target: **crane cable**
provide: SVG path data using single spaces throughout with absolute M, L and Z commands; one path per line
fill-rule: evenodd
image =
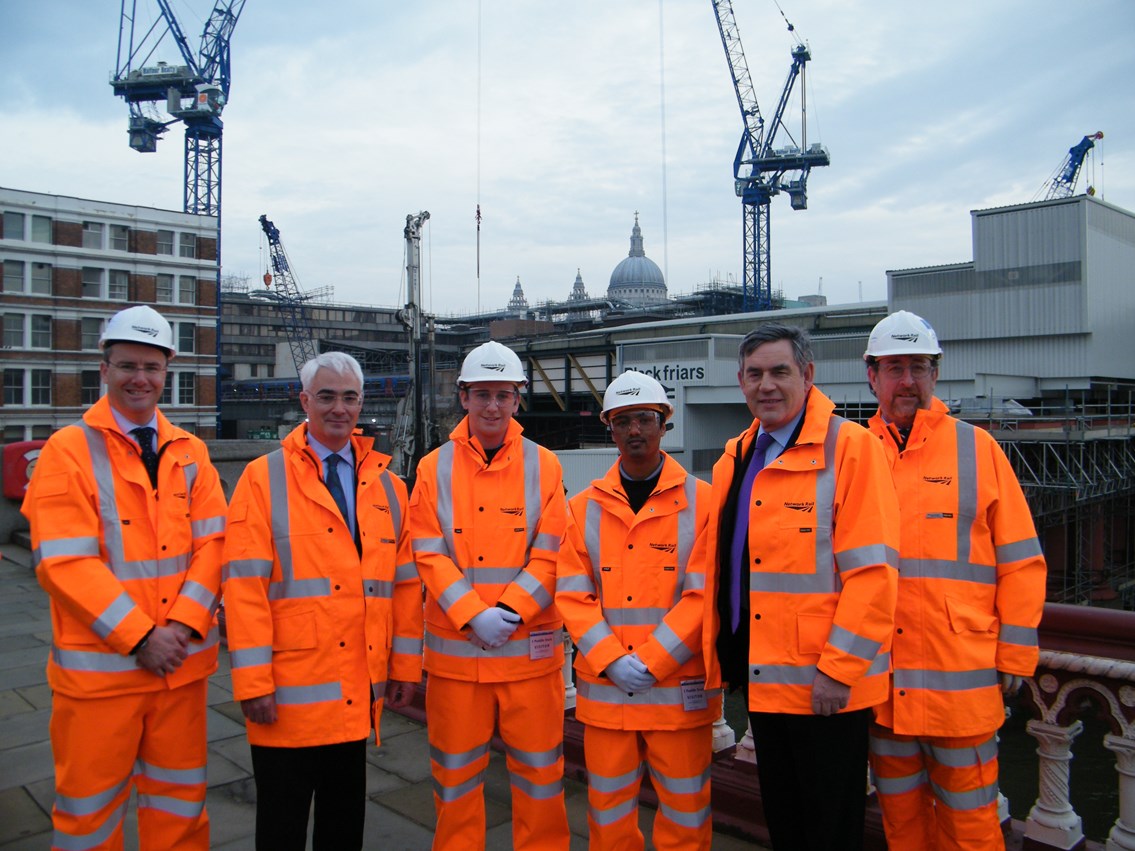
M 660 123 L 662 170 L 662 213 L 663 235 L 663 281 L 669 281 L 668 262 L 668 214 L 667 191 L 667 159 L 666 136 L 665 103 L 665 65 L 663 11 L 663 0 L 659 0 L 659 43 L 660 65 Z
M 478 0 L 477 9 L 477 64 L 476 87 L 476 139 L 475 146 L 476 166 L 476 210 L 475 214 L 476 228 L 476 279 L 477 313 L 481 312 L 480 248 L 481 216 L 480 200 L 481 192 L 481 85 L 482 63 L 482 0 Z

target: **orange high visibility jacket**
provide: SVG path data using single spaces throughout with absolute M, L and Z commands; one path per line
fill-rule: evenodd
M 387 470 L 390 457 L 372 450 L 372 439 L 355 435 L 351 439 L 356 465 L 356 518 L 362 555 L 323 480 L 323 464 L 306 442 L 306 425 L 299 426 L 282 441 L 282 448 L 250 462 L 233 492 L 224 556 L 224 598 L 234 697 L 243 700 L 275 693 L 278 719 L 274 724 L 247 724 L 251 744 L 285 747 L 331 744 L 367 738 L 372 725 L 378 742 L 378 723 L 388 679 L 415 682 L 421 680 L 421 588 L 409 546 L 406 484 Z
M 1037 632 L 1045 598 L 1046 568 L 1027 502 L 1006 456 L 988 432 L 949 416 L 945 405 L 935 397 L 931 409 L 918 411 L 904 451 L 900 452 L 894 434 L 877 413 L 868 424 L 885 450 L 895 481 L 902 518 L 899 591 L 892 654 L 894 690 L 890 700 L 876 710 L 879 721 L 901 735 L 968 736 L 998 729 L 1005 719 L 998 672 L 1032 676 L 1038 659 Z
M 707 696 L 704 708 L 685 710 L 682 685 L 704 694 L 705 669 L 701 646 L 711 487 L 688 473 L 666 453 L 656 488 L 637 514 L 632 511 L 621 483 L 618 463 L 568 503 L 571 516 L 559 564 L 556 604 L 576 644 L 577 699 L 576 717 L 584 723 L 617 730 L 678 730 L 712 723 L 720 716 L 720 692 Z M 600 674 L 616 659 L 634 651 L 658 681 L 647 693 L 628 695 Z
M 103 697 L 173 688 L 209 676 L 216 668 L 218 637 L 214 617 L 219 595 L 226 498 L 203 441 L 171 424 L 159 410 L 157 415 L 160 458 L 156 494 L 141 460 L 139 446 L 119 430 L 106 397 L 102 398 L 75 424 L 54 433 L 43 448 L 21 509 L 30 522 L 37 578 L 51 598 L 53 644 L 46 669 L 51 689 L 73 697 Z M 185 624 L 204 640 L 190 642 L 190 655 L 174 673 L 161 678 L 139 667 L 130 652 L 154 626 L 166 626 L 172 620 Z
M 424 664 L 429 673 L 460 680 L 482 682 L 516 681 L 544 675 L 563 666 L 563 623 L 554 605 L 556 563 L 567 515 L 560 464 L 552 452 L 522 437 L 522 427 L 512 420 L 503 443 L 490 462 L 478 440 L 470 435 L 467 416 L 453 431 L 448 442 L 420 461 L 415 488 L 409 506 L 414 555 L 426 591 Z M 507 643 L 498 649 L 482 650 L 468 640 L 467 624 L 476 615 L 499 602 L 517 612 L 523 621 Z
M 893 487 L 879 443 L 863 428 L 834 414 L 834 404 L 814 386 L 806 399 L 805 413 L 797 441 L 756 475 L 748 524 L 750 634 L 748 695 L 750 711 L 811 715 L 811 685 L 818 670 L 852 688 L 846 712 L 884 702 L 889 682 L 889 653 L 897 586 L 898 511 Z M 729 444 L 712 471 L 715 515 L 710 521 L 715 537 L 736 461 L 756 438 L 760 421 Z M 718 624 L 717 605 L 711 601 L 707 606 L 704 639 L 710 687 L 721 684 L 715 646 Z M 717 563 L 707 574 L 706 599 L 717 601 Z

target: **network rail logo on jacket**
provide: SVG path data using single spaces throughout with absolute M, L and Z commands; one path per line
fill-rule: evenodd
M 924 476 L 923 479 L 926 483 L 950 486 L 952 484 L 953 478 L 952 476 L 942 475 L 944 476 Z
M 784 503 L 784 507 L 790 510 L 806 513 L 813 513 L 815 505 L 814 501 L 808 501 L 794 502 L 786 501 Z

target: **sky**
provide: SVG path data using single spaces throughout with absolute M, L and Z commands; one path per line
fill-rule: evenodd
M 403 231 L 407 214 L 431 213 L 422 237 L 423 303 L 430 312 L 451 315 L 504 308 L 519 277 L 529 304 L 568 297 L 578 270 L 590 295 L 604 296 L 611 272 L 626 255 L 637 211 L 647 255 L 663 269 L 671 294 L 688 293 L 713 280 L 741 282 L 742 206 L 733 191 L 733 160 L 743 126 L 710 0 L 340 0 L 247 0 L 232 39 L 232 87 L 223 119 L 222 272 L 259 282 L 269 259 L 258 216 L 274 220 L 302 289 L 333 287 L 335 301 L 396 307 L 406 302 Z M 811 172 L 808 210 L 793 212 L 784 194 L 773 199 L 770 218 L 772 286 L 791 298 L 820 292 L 833 304 L 886 298 L 886 270 L 971 261 L 971 210 L 1028 202 L 1041 191 L 1076 142 L 1099 129 L 1106 133 L 1080 177 L 1078 193 L 1091 183 L 1106 202 L 1135 210 L 1135 3 L 1125 0 L 1070 3 L 1065 0 L 780 0 L 780 8 L 813 53 L 807 69 L 808 143 L 821 142 L 831 153 L 831 165 Z M 119 0 L 0 0 L 0 187 L 178 210 L 182 204 L 183 128 L 173 126 L 152 154 L 138 154 L 127 145 L 127 106 L 110 91 L 119 35 Z M 789 68 L 793 39 L 774 0 L 732 0 L 761 111 L 772 116 Z M 170 0 L 192 48 L 198 47 L 210 0 Z M 158 17 L 156 0 L 135 1 L 139 22 Z M 153 59 L 179 60 L 169 38 Z M 475 214 L 481 208 L 479 270 Z

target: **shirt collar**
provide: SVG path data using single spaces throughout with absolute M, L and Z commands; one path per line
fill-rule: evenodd
M 322 462 L 326 462 L 327 457 L 333 454 L 337 454 L 353 467 L 353 449 L 350 441 L 340 450 L 336 453 L 325 446 L 308 433 L 307 436 L 307 441 Z
M 135 423 L 129 420 L 115 409 L 111 404 L 109 408 L 120 431 L 125 435 L 132 437 L 131 433 L 133 429 L 141 427 L 148 427 L 153 428 L 156 436 L 158 429 L 156 409 L 147 423 L 141 424 Z
M 777 429 L 770 432 L 765 431 L 763 424 L 759 427 L 757 436 L 764 433 L 768 433 L 781 449 L 786 447 L 800 421 L 804 415 L 806 404 L 801 407 L 797 415 L 791 419 L 788 423 Z

